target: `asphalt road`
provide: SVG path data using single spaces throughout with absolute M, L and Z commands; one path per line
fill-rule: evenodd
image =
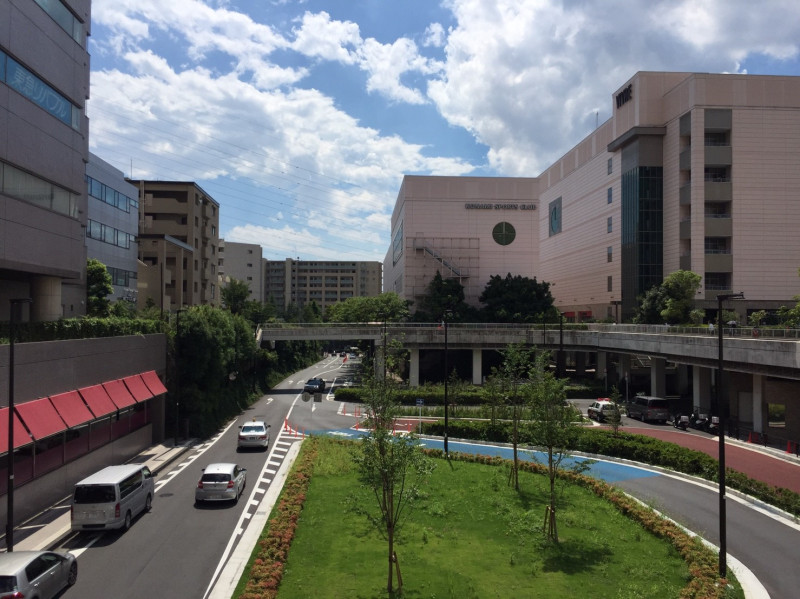
M 324 413 L 332 412 L 325 419 L 325 427 L 342 426 L 345 418 L 335 422 L 334 402 L 303 402 L 301 392 L 306 379 L 317 375 L 329 363 L 334 371 L 343 362 L 339 359 L 321 363 L 283 382 L 213 438 L 187 452 L 182 460 L 156 477 L 156 494 L 151 512 L 139 516 L 128 532 L 76 533 L 66 539 L 62 546 L 78 556 L 80 573 L 77 584 L 63 593 L 63 598 L 78 597 L 137 599 L 144 597 L 174 597 L 200 599 L 206 596 L 222 565 L 240 538 L 271 482 L 271 475 L 279 467 L 282 457 L 281 447 L 302 440 L 302 424 L 306 416 L 322 423 Z M 213 462 L 235 462 L 247 468 L 247 485 L 238 503 L 228 502 L 196 506 L 194 502 L 194 489 L 204 467 Z M 264 419 L 271 427 L 271 444 L 267 451 L 236 451 L 236 441 L 239 425 L 250 419 Z M 287 422 L 300 425 L 287 431 Z

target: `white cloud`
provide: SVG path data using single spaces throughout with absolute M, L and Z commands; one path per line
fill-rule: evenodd
M 444 44 L 446 35 L 443 26 L 439 23 L 431 23 L 425 30 L 423 45 L 427 47 L 442 47 Z
M 501 174 L 535 176 L 594 128 L 597 110 L 602 121 L 610 116 L 610 93 L 639 70 L 728 72 L 737 69 L 742 59 L 756 51 L 779 58 L 796 56 L 800 34 L 800 4 L 782 0 L 767 3 L 763 11 L 744 0 L 630 2 L 626 0 L 598 2 L 448 0 L 447 4 L 458 24 L 450 31 L 445 49 L 448 58 L 443 76 L 430 82 L 428 93 L 448 122 L 470 130 L 480 142 L 490 146 L 489 163 Z

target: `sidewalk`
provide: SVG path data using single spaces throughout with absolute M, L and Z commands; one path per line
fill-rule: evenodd
M 37 550 L 48 550 L 55 546 L 71 532 L 70 524 L 70 511 L 68 505 L 57 508 L 52 508 L 25 523 L 20 524 L 15 528 L 14 539 L 14 551 Z M 132 464 L 143 464 L 148 466 L 153 473 L 157 473 L 168 466 L 182 455 L 196 442 L 192 438 L 177 446 L 163 444 L 150 447 L 128 462 Z

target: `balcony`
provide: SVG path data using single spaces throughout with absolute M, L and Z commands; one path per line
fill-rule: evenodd
M 691 145 L 680 152 L 679 157 L 679 169 L 683 171 L 691 170 Z
M 679 227 L 679 239 L 691 239 L 691 219 L 687 219 L 680 222 Z
M 705 162 L 705 166 L 730 166 L 732 163 L 732 150 L 731 146 L 704 146 Z
M 705 237 L 732 237 L 732 220 L 729 215 L 723 215 L 716 216 L 705 215 Z
M 710 272 L 723 273 L 732 272 L 733 268 L 733 259 L 732 254 L 728 253 L 727 254 L 719 253 L 705 253 L 705 271 Z
M 692 261 L 691 259 L 692 257 L 690 253 L 680 256 L 679 262 L 679 266 L 681 270 L 691 270 L 691 265 Z
M 691 182 L 688 182 L 680 187 L 679 192 L 679 202 L 681 206 L 687 205 L 691 205 Z
M 704 183 L 705 202 L 732 201 L 732 183 L 729 181 L 708 181 Z

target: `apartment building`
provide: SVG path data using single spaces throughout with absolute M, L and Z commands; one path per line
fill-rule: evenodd
M 368 297 L 381 295 L 382 267 L 381 262 L 357 261 L 304 261 L 288 258 L 284 261 L 266 261 L 265 272 L 265 298 L 279 308 L 287 309 L 292 303 L 300 308 L 313 302 L 323 310 L 329 305 L 354 297 Z
M 793 304 L 793 296 L 800 294 L 800 238 L 796 233 L 800 224 L 800 86 L 799 77 L 688 73 L 639 72 L 610 94 L 613 116 L 529 183 L 529 195 L 524 199 L 472 178 L 440 177 L 411 201 L 422 208 L 410 210 L 408 186 L 418 186 L 417 177 L 405 177 L 392 218 L 392 243 L 385 260 L 386 287 L 413 301 L 431 271 L 475 282 L 467 297 L 471 304 L 491 274 L 515 273 L 550 282 L 557 307 L 573 320 L 631 317 L 639 295 L 677 269 L 691 270 L 703 277 L 696 305 L 715 316 L 718 293 L 743 292 L 745 300 L 735 303 L 741 313 Z M 534 233 L 506 243 L 501 261 L 495 258 L 501 241 L 485 232 L 509 219 L 493 218 L 504 205 L 519 204 L 511 213 L 520 213 L 524 202 L 530 203 Z M 451 239 L 464 239 L 460 248 L 427 251 L 416 239 L 428 237 L 442 244 Z M 446 265 L 470 264 L 468 280 Z M 465 218 L 477 210 L 489 219 Z M 430 265 L 421 277 L 421 262 L 427 260 Z M 497 262 L 485 269 L 489 255 Z M 452 207 L 461 204 L 461 219 Z
M 88 219 L 86 231 L 87 256 L 101 261 L 106 266 L 111 278 L 114 290 L 111 296 L 112 300 L 125 300 L 135 303 L 137 296 L 138 247 L 137 240 L 139 217 L 138 189 L 127 182 L 123 173 L 91 152 L 86 169 L 86 184 L 88 199 Z
M 0 320 L 8 320 L 10 299 L 29 298 L 33 300 L 21 318 L 42 321 L 85 314 L 85 289 L 87 198 L 84 176 L 88 157 L 88 122 L 84 109 L 89 93 L 89 58 L 86 39 L 90 32 L 90 0 L 63 0 L 59 2 L 40 0 L 10 0 L 0 3 L 0 169 Z
M 250 289 L 250 300 L 264 302 L 264 279 L 265 261 L 262 257 L 262 247 L 257 244 L 250 244 L 227 241 L 222 239 L 218 249 L 218 273 L 220 289 L 234 279 L 246 283 Z
M 165 311 L 174 311 L 183 306 L 220 304 L 217 271 L 219 241 L 219 204 L 194 182 L 128 180 L 138 190 L 140 219 L 139 226 L 139 291 L 137 305 L 143 307 L 149 302 Z

